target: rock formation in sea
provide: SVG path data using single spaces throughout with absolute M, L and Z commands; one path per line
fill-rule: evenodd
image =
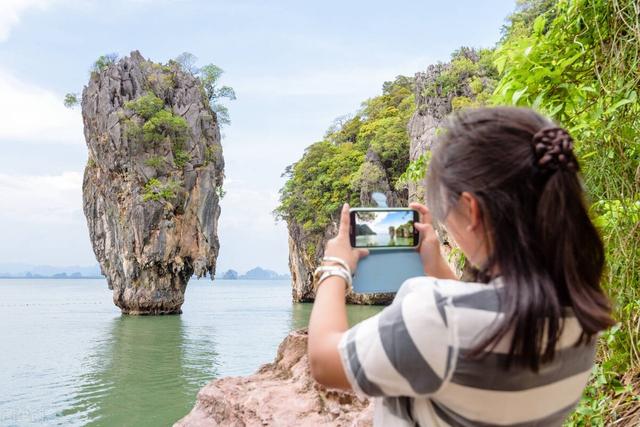
M 293 301 L 298 302 L 309 302 L 314 300 L 315 296 L 313 289 L 313 272 L 321 260 L 326 242 L 337 233 L 337 226 L 335 222 L 326 229 L 323 235 L 309 234 L 294 220 L 287 220 L 289 251 L 289 266 L 291 274 Z M 373 150 L 369 149 L 366 154 L 363 168 L 366 172 L 357 184 L 360 189 L 360 206 L 377 206 L 372 196 L 375 192 L 384 195 L 386 206 L 405 206 L 407 202 L 407 196 L 405 191 L 394 191 L 378 155 Z M 389 304 L 394 297 L 394 293 L 380 293 L 362 294 L 351 292 L 347 295 L 347 302 L 351 304 Z
M 172 61 L 165 65 L 153 63 L 134 50 L 129 56 L 93 72 L 83 91 L 81 103 L 85 137 L 89 153 L 83 184 L 83 205 L 93 249 L 113 295 L 113 301 L 126 314 L 159 314 L 180 313 L 188 280 L 195 274 L 200 277 L 208 273 L 213 277 L 219 248 L 217 227 L 220 211 L 219 202 L 224 176 L 224 167 L 218 122 L 199 80 Z
M 199 391 L 195 405 L 191 412 L 176 423 L 173 427 L 230 426 L 279 426 L 283 427 L 304 426 L 342 426 L 363 427 L 372 425 L 373 401 L 356 396 L 353 392 L 325 388 L 317 383 L 310 375 L 307 353 L 307 334 L 305 329 L 293 332 L 280 344 L 275 361 L 261 367 L 255 374 L 245 377 L 228 377 L 212 381 Z

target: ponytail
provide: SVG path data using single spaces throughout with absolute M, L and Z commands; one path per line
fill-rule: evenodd
M 563 304 L 571 306 L 583 329 L 583 338 L 589 338 L 598 332 L 613 325 L 614 321 L 610 316 L 611 309 L 610 304 L 600 287 L 605 260 L 603 244 L 597 231 L 587 213 L 580 181 L 576 173 L 566 170 L 559 170 L 551 175 L 545 185 L 538 203 L 536 229 L 542 251 L 545 256 L 545 267 L 555 284 Z
M 436 143 L 427 175 L 427 202 L 435 216 L 441 218 L 462 192 L 474 194 L 482 211 L 491 251 L 485 271 L 499 271 L 504 284 L 500 299 L 505 319 L 481 342 L 471 351 L 471 355 L 480 355 L 497 344 L 508 332 L 514 332 L 506 364 L 517 362 L 538 371 L 540 364 L 553 360 L 556 345 L 562 332 L 564 310 L 571 307 L 583 330 L 579 343 L 588 341 L 598 332 L 613 325 L 610 304 L 600 286 L 605 260 L 603 244 L 587 213 L 579 172 L 579 164 L 573 153 L 573 141 L 566 131 L 529 109 L 502 107 L 463 110 L 453 117 Z

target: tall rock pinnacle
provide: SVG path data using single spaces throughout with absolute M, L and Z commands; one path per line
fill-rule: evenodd
M 89 151 L 89 158 L 84 172 L 83 205 L 93 249 L 113 293 L 113 301 L 126 314 L 161 314 L 180 313 L 188 280 L 195 273 L 199 278 L 208 272 L 213 277 L 219 248 L 217 225 L 220 212 L 219 199 L 222 190 L 224 165 L 218 122 L 198 79 L 173 62 L 163 66 L 147 60 L 135 50 L 130 55 L 93 73 L 82 94 L 82 111 L 85 138 Z

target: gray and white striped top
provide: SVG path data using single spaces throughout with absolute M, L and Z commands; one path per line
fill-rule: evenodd
M 470 349 L 501 319 L 500 296 L 504 285 L 497 279 L 488 284 L 472 283 L 423 277 L 408 279 L 400 288 L 392 304 L 376 315 L 356 325 L 344 334 L 339 346 L 342 363 L 349 381 L 357 394 L 375 397 L 374 426 L 560 426 L 576 405 L 586 384 L 594 361 L 595 339 L 589 344 L 576 346 L 582 330 L 576 318 L 569 313 L 564 319 L 564 327 L 553 362 L 542 366 L 537 374 L 517 364 L 508 370 L 503 365 L 512 338 L 509 333 L 483 358 L 466 357 Z

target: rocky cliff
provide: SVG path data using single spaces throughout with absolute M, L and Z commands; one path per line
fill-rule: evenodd
M 126 314 L 164 314 L 180 312 L 188 279 L 194 274 L 200 277 L 208 273 L 213 277 L 219 248 L 217 229 L 224 163 L 217 120 L 198 79 L 173 62 L 163 66 L 147 60 L 136 50 L 129 56 L 92 73 L 89 83 L 83 90 L 81 103 L 85 137 L 89 153 L 83 184 L 83 205 L 93 249 L 113 293 L 113 301 Z
M 437 139 L 438 130 L 448 115 L 460 108 L 480 106 L 487 100 L 495 85 L 496 72 L 486 52 L 472 49 L 462 48 L 452 55 L 451 62 L 431 65 L 423 72 L 415 73 L 415 95 L 416 109 L 408 124 L 408 130 L 410 138 L 410 160 L 415 161 L 426 155 L 425 164 L 428 164 L 429 153 Z M 444 253 L 447 257 L 452 268 L 465 280 L 473 280 L 476 273 L 471 266 L 458 256 L 451 256 L 453 243 L 442 229 L 437 229 Z M 426 189 L 423 180 L 408 184 L 409 200 L 423 202 Z
M 438 129 L 449 114 L 461 108 L 479 106 L 487 100 L 495 85 L 497 74 L 486 51 L 465 48 L 461 48 L 453 54 L 450 62 L 431 65 L 423 72 L 415 73 L 415 97 L 416 109 L 408 124 L 408 130 L 410 137 L 410 160 L 414 161 L 430 151 L 436 139 Z M 414 201 L 423 201 L 425 190 L 423 183 L 409 184 L 409 200 Z
M 280 345 L 275 362 L 262 366 L 255 374 L 245 377 L 228 377 L 212 381 L 199 391 L 195 406 L 189 414 L 176 423 L 175 427 L 223 426 L 338 426 L 372 426 L 373 402 L 367 399 L 361 399 L 351 392 L 325 388 L 317 383 L 310 375 L 307 353 L 307 330 L 293 331 Z
M 314 300 L 315 296 L 313 289 L 313 273 L 323 256 L 326 242 L 337 233 L 337 222 L 338 218 L 334 218 L 334 222 L 321 234 L 306 233 L 301 226 L 292 220 L 287 221 L 289 236 L 289 264 L 292 280 L 292 294 L 294 302 L 309 302 Z M 377 154 L 372 150 L 368 150 L 362 168 L 363 172 L 356 185 L 359 189 L 360 206 L 377 206 L 371 197 L 373 193 L 385 194 L 387 206 L 406 206 L 407 201 L 406 192 L 402 191 L 394 191 L 392 186 L 388 179 L 385 169 Z M 348 304 L 389 304 L 394 297 L 394 293 L 380 293 L 362 294 L 351 292 L 346 297 Z

